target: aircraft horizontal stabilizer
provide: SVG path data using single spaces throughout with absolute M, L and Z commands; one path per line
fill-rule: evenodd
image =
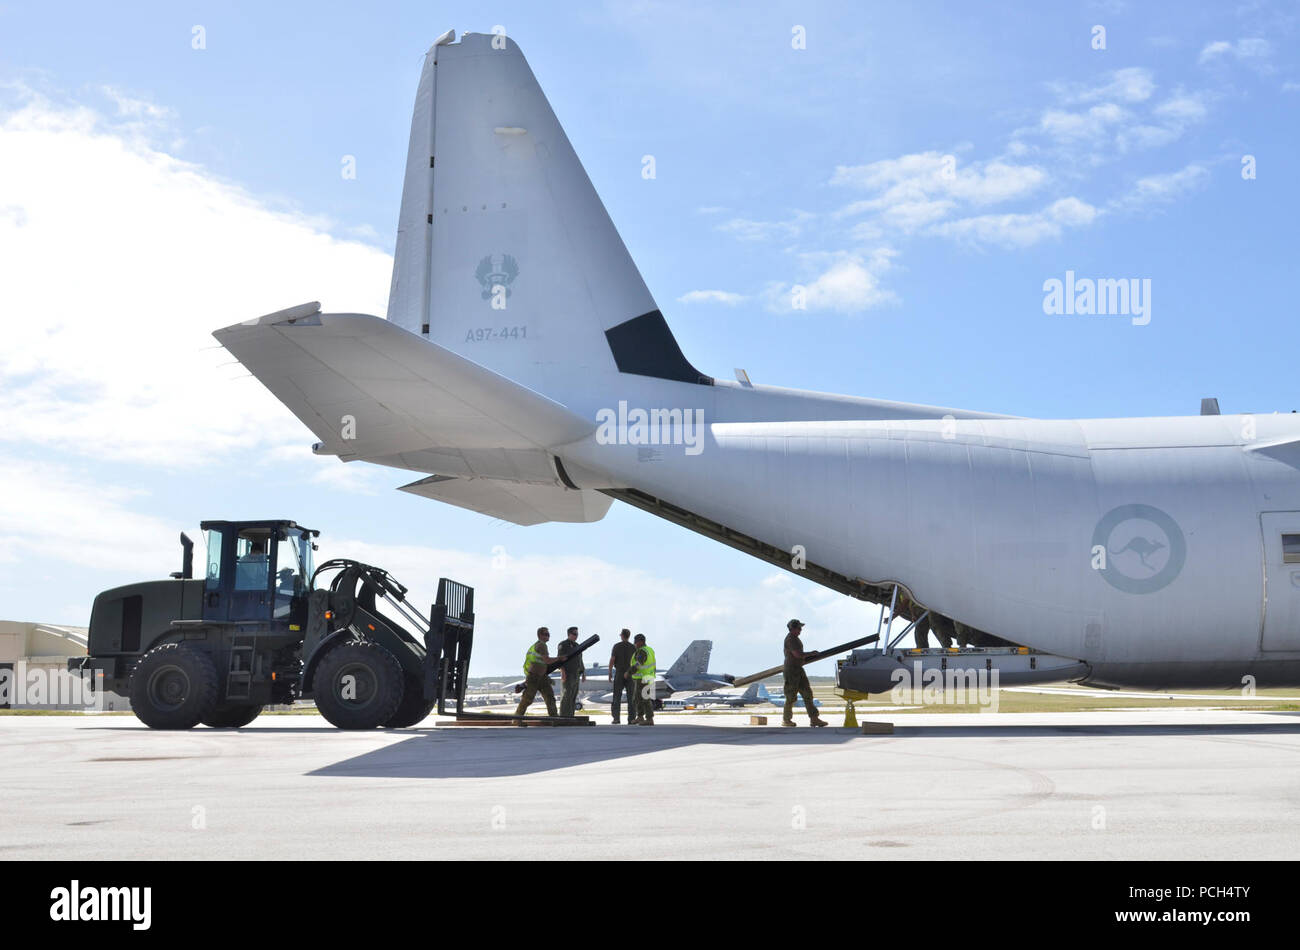
M 569 522 L 582 523 L 598 521 L 605 515 L 613 501 L 611 497 L 592 490 L 571 490 L 560 486 L 531 484 L 481 478 L 463 478 L 435 475 L 401 487 L 401 490 L 525 526 L 548 522 Z
M 316 434 L 322 444 L 317 451 L 347 459 L 372 459 L 430 449 L 452 452 L 489 449 L 538 450 L 569 443 L 589 435 L 596 427 L 555 401 L 378 317 L 355 314 L 321 314 L 318 304 L 307 304 L 215 331 L 214 337 Z

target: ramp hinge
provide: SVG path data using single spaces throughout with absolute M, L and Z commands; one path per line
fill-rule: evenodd
M 433 216 L 430 212 L 427 216 L 427 223 L 432 225 L 433 221 Z
M 430 168 L 434 167 L 435 160 L 434 156 L 430 156 Z

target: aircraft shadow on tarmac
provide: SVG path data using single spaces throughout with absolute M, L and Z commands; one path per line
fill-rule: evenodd
M 746 729 L 699 726 L 667 726 L 654 728 L 510 728 L 446 727 L 414 731 L 410 739 L 312 771 L 307 775 L 336 776 L 430 778 L 503 777 L 530 774 L 698 745 L 747 746 L 829 746 L 867 738 L 850 729 Z
M 652 730 L 624 728 L 568 729 L 446 728 L 411 730 L 407 740 L 320 768 L 306 774 L 329 776 L 433 778 L 480 778 L 524 775 L 698 745 L 782 747 L 825 747 L 860 740 L 867 755 L 898 739 L 954 738 L 1169 737 L 1236 737 L 1300 735 L 1300 720 L 1292 723 L 1192 724 L 1124 724 L 944 726 L 902 725 L 893 736 L 863 736 L 851 729 L 799 730 L 671 726 Z

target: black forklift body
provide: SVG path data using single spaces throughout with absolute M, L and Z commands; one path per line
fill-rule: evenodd
M 190 649 L 208 652 L 218 670 L 232 670 L 236 679 L 252 685 L 250 655 L 259 651 L 274 653 L 300 640 L 307 610 L 307 590 L 315 532 L 287 520 L 209 521 L 201 523 L 208 544 L 202 578 L 193 578 L 193 542 L 182 533 L 182 569 L 166 579 L 126 585 L 100 593 L 93 603 L 88 634 L 88 656 L 70 659 L 68 668 L 102 670 L 106 689 L 125 694 L 138 662 L 154 648 L 169 642 L 185 642 Z M 267 703 L 286 695 L 292 684 L 286 681 L 272 688 L 271 672 L 282 672 L 266 664 L 266 675 L 255 690 L 237 688 L 228 692 L 230 701 Z
M 434 708 L 461 721 L 536 722 L 552 724 L 592 724 L 584 717 L 507 716 L 464 711 L 475 622 L 474 590 L 444 577 L 439 581 L 436 600 L 427 615 L 411 606 L 407 588 L 381 568 L 344 558 L 313 567 L 316 533 L 287 520 L 203 521 L 206 548 L 201 578 L 193 578 L 193 542 L 182 534 L 183 569 L 166 580 L 129 585 L 100 593 L 92 610 L 87 656 L 69 660 L 69 669 L 103 669 L 106 689 L 129 694 L 135 715 L 152 728 L 183 729 L 199 724 L 234 729 L 250 723 L 266 705 L 313 699 L 322 716 L 341 729 L 406 728 L 423 720 Z M 592 637 L 579 645 L 578 654 L 600 638 Z M 576 652 L 551 664 L 574 660 Z

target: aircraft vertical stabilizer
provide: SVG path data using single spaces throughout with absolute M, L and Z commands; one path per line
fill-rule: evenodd
M 618 371 L 694 383 L 711 381 L 688 364 L 518 46 L 505 36 L 468 34 L 458 43 L 433 46 L 427 55 L 416 96 L 387 318 L 402 327 L 561 402 L 574 381 L 613 377 Z
M 696 640 L 691 642 L 683 652 L 667 671 L 665 675 L 670 681 L 675 677 L 703 675 L 708 673 L 708 668 L 711 656 L 712 640 Z

